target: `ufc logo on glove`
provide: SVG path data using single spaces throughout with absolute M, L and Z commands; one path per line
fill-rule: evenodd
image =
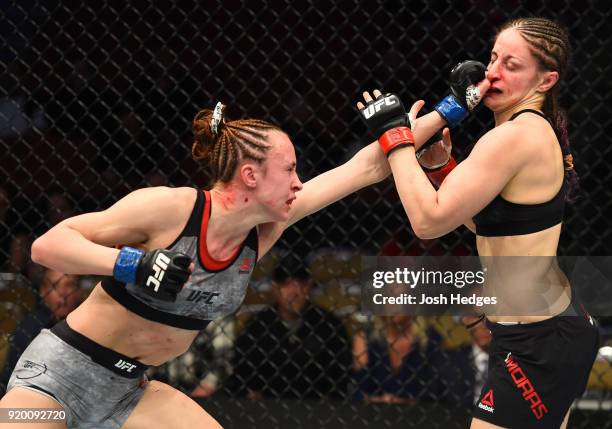
M 362 110 L 362 115 L 363 113 L 365 119 L 369 119 L 376 113 L 380 111 L 383 105 L 390 106 L 397 103 L 396 97 L 392 95 L 389 95 L 377 100 Z
M 154 285 L 154 291 L 157 292 L 159 288 L 161 280 L 162 280 L 170 262 L 170 258 L 163 253 L 159 253 L 152 268 L 155 274 L 149 276 L 146 282 L 146 286 Z

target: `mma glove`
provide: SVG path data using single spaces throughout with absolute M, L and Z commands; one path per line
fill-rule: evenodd
M 438 133 L 422 146 L 416 153 L 416 158 L 432 184 L 438 189 L 446 177 L 457 165 L 457 163 L 451 153 L 451 146 L 445 147 L 442 134 Z
M 161 249 L 146 252 L 130 247 L 122 247 L 114 264 L 113 277 L 121 282 L 134 284 L 142 288 L 148 295 L 162 301 L 172 302 L 176 301 L 177 295 L 189 278 L 191 273 L 189 267 L 192 261 L 188 256 L 182 253 Z
M 369 130 L 378 141 L 382 148 L 387 158 L 393 150 L 410 145 L 414 145 L 414 138 L 410 126 L 410 121 L 405 109 L 400 99 L 395 94 L 385 94 L 367 103 L 360 113 Z
M 485 65 L 477 61 L 469 60 L 458 64 L 451 70 L 450 77 L 450 87 L 451 93 L 436 105 L 435 109 L 451 127 L 458 124 L 467 117 L 480 101 L 482 97 L 476 84 L 485 79 Z

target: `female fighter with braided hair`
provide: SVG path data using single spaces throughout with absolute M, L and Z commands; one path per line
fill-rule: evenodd
M 375 143 L 363 149 L 345 164 L 318 176 L 303 185 L 297 175 L 294 147 L 287 134 L 272 124 L 256 119 L 225 120 L 220 102 L 213 110 L 201 110 L 193 121 L 194 142 L 192 152 L 212 175 L 214 184 L 211 190 L 158 187 L 134 191 L 106 210 L 67 219 L 44 234 L 32 245 L 32 260 L 65 273 L 91 274 L 107 276 L 93 291 L 86 301 L 68 316 L 67 321 L 41 333 L 22 355 L 11 377 L 8 392 L 0 403 L 0 407 L 64 408 L 69 428 L 174 428 L 216 428 L 220 425 L 195 402 L 172 387 L 157 381 L 148 382 L 143 372 L 150 365 L 159 365 L 185 352 L 196 336 L 210 321 L 233 313 L 242 302 L 256 261 L 272 247 L 285 229 L 302 218 L 363 187 L 384 179 L 390 171 L 381 150 Z M 66 425 L 39 425 L 35 427 L 57 428 Z
M 567 33 L 555 22 L 541 18 L 521 18 L 506 23 L 497 34 L 486 71 L 474 62 L 462 63 L 451 72 L 452 94 L 436 106 L 436 111 L 418 118 L 416 129 L 420 139 L 428 138 L 447 124 L 456 125 L 480 99 L 475 83 L 484 95 L 483 102 L 495 115 L 495 127 L 480 138 L 467 158 L 457 165 L 450 157 L 450 138 L 448 129 L 443 130 L 443 141 L 425 149 L 415 150 L 403 107 L 395 95 L 383 96 L 375 90 L 376 101 L 364 92 L 366 104 L 358 103 L 366 122 L 387 154 L 401 200 L 415 233 L 422 238 L 437 238 L 464 224 L 476 233 L 477 250 L 482 261 L 503 277 L 489 281 L 500 299 L 498 311 L 487 312 L 487 325 L 493 334 L 487 380 L 474 410 L 472 428 L 566 428 L 571 403 L 583 393 L 598 347 L 598 330 L 593 321 L 577 303 L 568 281 L 558 267 L 555 257 L 561 229 L 565 202 L 575 181 L 564 116 L 557 108 L 558 82 L 566 73 L 570 49 Z M 419 101 L 412 106 L 413 114 L 424 105 Z M 377 113 L 371 107 L 375 102 L 384 105 Z M 506 258 L 510 256 L 531 258 Z

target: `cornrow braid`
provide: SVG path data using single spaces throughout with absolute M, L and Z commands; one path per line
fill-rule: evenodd
M 542 61 L 543 65 L 558 71 L 560 74 L 564 74 L 570 49 L 567 34 L 562 28 L 552 21 L 538 18 L 520 20 L 516 27 L 531 46 L 532 52 Z
M 204 109 L 196 114 L 193 123 L 194 142 L 192 148 L 192 154 L 195 160 L 205 160 L 213 183 L 219 181 L 223 183 L 229 182 L 233 177 L 240 161 L 246 159 L 250 159 L 260 163 L 264 161 L 270 146 L 268 142 L 268 133 L 275 130 L 283 132 L 276 126 L 263 120 L 251 119 L 244 119 L 226 122 L 222 120 L 215 135 L 211 129 L 212 109 Z
M 558 71 L 560 81 L 565 76 L 571 53 L 570 43 L 566 30 L 554 21 L 544 18 L 534 18 L 520 18 L 512 20 L 503 25 L 498 34 L 509 28 L 513 28 L 520 32 L 521 35 L 527 43 L 531 52 L 537 60 L 539 67 L 543 70 Z M 546 96 L 543 108 L 545 114 L 552 120 L 556 118 L 558 111 L 558 88 L 556 84 Z
M 567 31 L 557 23 L 545 18 L 533 17 L 531 18 L 520 18 L 509 21 L 501 27 L 496 37 L 503 31 L 510 28 L 516 29 L 527 43 L 530 51 L 536 59 L 541 70 L 559 72 L 559 81 L 565 77 L 571 54 L 571 48 Z M 564 162 L 568 177 L 569 188 L 565 198 L 571 201 L 573 192 L 577 186 L 578 178 L 573 166 L 573 162 L 567 128 L 567 113 L 559 108 L 558 103 L 559 86 L 557 82 L 546 94 L 542 108 L 544 114 L 550 119 L 564 155 Z

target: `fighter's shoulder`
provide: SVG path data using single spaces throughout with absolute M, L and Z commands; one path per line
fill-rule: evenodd
M 189 206 L 193 205 L 197 197 L 199 190 L 191 187 L 180 187 L 176 188 L 164 187 L 159 188 L 163 188 L 162 192 L 165 192 L 167 196 L 175 202 L 185 204 Z
M 133 191 L 121 200 L 115 205 L 122 206 L 127 205 L 148 211 L 153 210 L 158 213 L 160 212 L 179 213 L 183 211 L 182 208 L 191 209 L 195 202 L 197 194 L 197 189 L 186 187 L 174 188 L 161 186 L 157 187 L 142 188 Z
M 135 200 L 168 200 L 176 203 L 194 201 L 197 194 L 197 190 L 190 187 L 179 187 L 177 188 L 165 186 L 160 186 L 156 187 L 141 188 L 133 191 L 125 197 Z
M 482 136 L 474 147 L 474 150 L 492 152 L 505 157 L 530 155 L 534 148 L 533 142 L 539 138 L 540 133 L 535 129 L 522 122 L 508 121 L 490 130 Z

